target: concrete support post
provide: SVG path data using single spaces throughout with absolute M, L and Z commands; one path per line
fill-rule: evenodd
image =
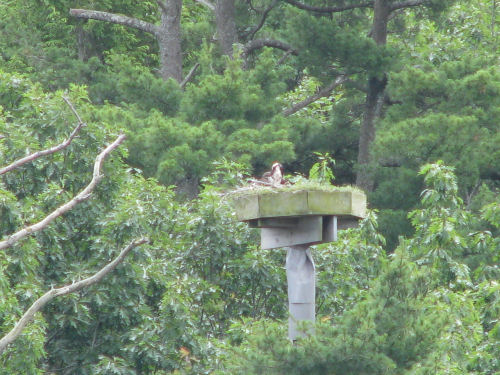
M 314 334 L 315 310 L 315 265 L 309 248 L 306 244 L 287 247 L 286 268 L 288 287 L 289 313 L 289 339 L 293 341 L 298 337 Z M 305 325 L 305 329 L 300 328 Z

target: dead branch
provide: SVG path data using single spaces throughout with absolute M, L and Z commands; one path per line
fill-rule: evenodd
M 69 146 L 73 140 L 84 126 L 86 125 L 82 120 L 75 109 L 70 101 L 65 97 L 63 99 L 68 105 L 78 120 L 78 124 L 67 139 L 61 143 L 51 148 L 33 153 L 16 161 L 9 165 L 0 169 L 0 176 L 23 165 L 27 163 L 35 160 L 43 156 L 49 155 L 59 151 Z
M 306 107 L 310 104 L 323 97 L 329 96 L 332 91 L 338 86 L 342 84 L 348 80 L 348 77 L 345 75 L 339 75 L 330 85 L 326 86 L 321 89 L 316 93 L 312 95 L 300 102 L 293 105 L 293 106 L 286 109 L 282 112 L 283 116 L 287 117 L 293 114 Z
M 211 1 L 205 0 L 194 0 L 197 2 L 203 5 L 209 9 L 213 11 L 215 11 L 215 5 L 210 2 Z
M 76 292 L 99 282 L 119 264 L 120 264 L 129 252 L 134 248 L 150 241 L 144 238 L 132 242 L 124 248 L 116 258 L 105 266 L 92 276 L 69 285 L 58 288 L 52 289 L 48 291 L 34 302 L 18 321 L 10 332 L 0 339 L 0 354 L 5 350 L 7 346 L 20 336 L 23 330 L 29 322 L 31 322 L 35 314 L 39 311 L 49 302 L 56 297 L 65 295 Z
M 321 7 L 309 5 L 295 0 L 284 0 L 289 4 L 294 6 L 300 9 L 321 13 L 335 13 L 360 8 L 368 8 L 373 6 L 374 2 L 372 1 L 356 4 L 342 6 L 332 7 Z
M 200 65 L 199 63 L 196 63 L 191 69 L 180 84 L 180 88 L 183 89 L 184 89 L 186 85 L 191 79 L 194 75 L 196 71 Z
M 73 16 L 78 18 L 98 20 L 101 21 L 105 21 L 130 27 L 158 36 L 160 32 L 160 28 L 157 26 L 148 22 L 139 19 L 113 13 L 100 11 L 81 9 L 70 9 L 69 13 Z
M 102 177 L 100 171 L 104 160 L 109 153 L 120 145 L 125 140 L 125 135 L 123 134 L 117 137 L 115 141 L 108 146 L 96 157 L 94 165 L 93 177 L 90 183 L 78 194 L 72 199 L 56 209 L 45 217 L 45 218 L 38 222 L 22 229 L 15 233 L 9 236 L 6 240 L 0 241 L 0 250 L 7 248 L 25 237 L 41 230 L 48 226 L 53 221 L 57 218 L 70 210 L 79 203 L 89 198 L 92 192 Z

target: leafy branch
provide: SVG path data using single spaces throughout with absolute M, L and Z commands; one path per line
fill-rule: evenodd
M 7 346 L 20 336 L 23 330 L 29 322 L 33 319 L 34 315 L 44 307 L 48 303 L 56 297 L 65 295 L 76 292 L 99 282 L 109 273 L 116 268 L 117 265 L 121 263 L 129 252 L 136 247 L 149 242 L 148 239 L 143 238 L 132 242 L 124 248 L 116 258 L 93 275 L 87 278 L 63 287 L 51 289 L 48 291 L 34 302 L 17 322 L 14 327 L 10 332 L 0 339 L 0 353 L 1 355 Z
M 330 184 L 335 178 L 331 166 L 335 165 L 335 160 L 331 157 L 329 153 L 325 153 L 323 154 L 318 152 L 314 152 L 318 159 L 318 160 L 311 168 L 309 174 L 309 178 L 312 180 L 316 180 L 322 183 Z
M 340 85 L 348 81 L 348 76 L 343 74 L 338 76 L 335 80 L 326 86 L 320 89 L 314 94 L 306 98 L 300 102 L 295 104 L 292 106 L 283 110 L 282 115 L 286 117 L 291 115 L 306 107 L 321 98 L 329 96 L 334 89 Z
M 62 98 L 68 105 L 78 120 L 78 124 L 67 139 L 61 143 L 48 149 L 38 151 L 15 161 L 9 165 L 0 169 L 0 176 L 19 167 L 27 163 L 35 160 L 43 156 L 46 156 L 57 152 L 69 146 L 80 131 L 86 125 L 81 119 L 79 115 L 70 101 L 65 97 Z M 3 138 L 1 135 L 0 139 Z
M 96 186 L 103 177 L 100 172 L 104 161 L 108 154 L 120 145 L 125 140 L 125 135 L 121 134 L 96 157 L 94 165 L 93 177 L 90 183 L 78 194 L 73 198 L 53 211 L 40 221 L 36 223 L 26 227 L 11 235 L 6 239 L 0 242 L 0 250 L 10 247 L 15 243 L 24 238 L 47 227 L 50 223 L 60 216 L 69 211 L 79 203 L 89 198 Z

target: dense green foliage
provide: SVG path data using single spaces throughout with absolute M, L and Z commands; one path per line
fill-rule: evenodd
M 499 241 L 487 231 L 470 233 L 470 222 L 480 225 L 477 221 L 487 220 L 486 216 L 474 217 L 463 211 L 463 203 L 457 196 L 456 180 L 450 168 L 439 163 L 424 166 L 421 171 L 425 176 L 427 186 L 422 199 L 422 208 L 411 213 L 415 234 L 412 238 L 402 241 L 391 257 L 381 257 L 376 238 L 366 237 L 362 246 L 351 242 L 350 247 L 363 249 L 361 254 L 351 253 L 351 259 L 334 254 L 341 267 L 335 267 L 335 273 L 343 276 L 335 284 L 336 288 L 347 281 L 347 295 L 356 298 L 354 303 L 344 296 L 339 299 L 344 304 L 345 312 L 335 315 L 331 322 L 329 314 L 322 319 L 314 337 L 302 339 L 295 346 L 285 342 L 275 323 L 259 322 L 250 327 L 252 334 L 239 346 L 232 350 L 227 363 L 229 373 L 254 374 L 304 374 L 432 374 L 497 373 L 499 369 L 498 354 L 498 319 L 490 319 L 499 314 L 499 288 L 498 279 Z M 371 224 L 367 220 L 362 226 L 360 234 L 367 236 L 366 227 Z M 372 259 L 370 263 L 358 261 L 364 257 Z M 353 281 L 359 284 L 351 291 Z M 335 245 L 335 253 L 343 247 Z M 354 265 L 358 267 L 354 274 L 351 269 Z M 347 235 L 352 242 L 357 237 Z M 322 288 L 329 289 L 326 285 L 320 284 Z
M 68 96 L 86 125 L 69 147 L 0 176 L 0 239 L 38 221 L 76 195 L 91 179 L 95 156 L 122 131 L 128 138 L 103 164 L 103 178 L 90 198 L 44 229 L 0 252 L 0 337 L 8 332 L 31 304 L 50 288 L 65 285 L 93 274 L 111 260 L 131 240 L 147 236 L 151 242 L 136 249 L 100 283 L 75 294 L 57 298 L 39 312 L 17 340 L 0 355 L 0 374 L 413 374 L 500 374 L 500 203 L 498 193 L 500 177 L 500 71 L 498 65 L 498 3 L 492 0 L 432 1 L 426 6 L 398 11 L 389 24 L 388 44 L 378 46 L 370 37 L 372 10 L 363 8 L 330 14 L 303 11 L 284 2 L 236 1 L 236 56 L 223 56 L 217 44 L 216 19 L 211 10 L 194 1 L 185 0 L 182 10 L 183 74 L 200 65 L 186 86 L 159 77 L 158 45 L 152 35 L 120 25 L 71 18 L 69 8 L 90 8 L 132 16 L 156 24 L 160 18 L 156 1 L 8 0 L 0 2 L 0 168 L 32 152 L 56 145 L 69 136 L 77 121 L 62 96 Z M 386 100 L 377 125 L 370 166 L 375 188 L 367 194 L 371 211 L 359 228 L 342 231 L 338 242 L 316 246 L 312 251 L 317 265 L 317 334 L 290 344 L 286 339 L 286 283 L 283 251 L 261 251 L 258 232 L 236 221 L 226 193 L 251 175 L 258 175 L 278 159 L 289 174 L 308 174 L 315 183 L 354 184 L 357 167 L 356 159 L 368 77 L 387 77 Z M 282 111 L 320 91 L 340 73 L 349 75 L 348 81 L 290 116 Z M 266 47 L 245 55 L 243 46 L 253 38 L 277 38 L 293 46 L 294 53 Z M 309 1 L 318 6 L 357 3 Z

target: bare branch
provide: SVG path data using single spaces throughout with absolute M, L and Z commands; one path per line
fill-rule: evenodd
M 406 8 L 419 6 L 428 3 L 430 3 L 430 0 L 408 0 L 404 1 L 401 1 L 390 5 L 390 12 L 400 9 Z
M 69 13 L 73 16 L 79 18 L 96 20 L 109 22 L 126 26 L 130 27 L 152 34 L 156 36 L 160 33 L 160 28 L 157 26 L 148 22 L 138 19 L 112 13 L 100 11 L 81 9 L 70 9 Z
M 332 7 L 321 7 L 310 5 L 294 0 L 283 0 L 286 2 L 300 9 L 321 13 L 333 13 L 360 8 L 368 8 L 373 7 L 374 2 L 370 1 L 358 4 L 353 4 L 344 6 Z
M 0 250 L 7 248 L 25 237 L 41 230 L 48 226 L 53 221 L 57 218 L 70 210 L 79 203 L 89 198 L 92 192 L 102 177 L 100 171 L 104 160 L 109 153 L 120 145 L 125 140 L 125 135 L 122 134 L 117 137 L 115 141 L 108 146 L 96 157 L 94 165 L 93 177 L 90 183 L 78 194 L 72 199 L 56 209 L 39 222 L 36 223 L 24 228 L 9 236 L 6 240 L 0 241 Z
M 0 169 L 0 176 L 23 165 L 27 163 L 37 159 L 43 156 L 49 155 L 59 151 L 69 146 L 73 140 L 80 131 L 86 124 L 82 121 L 80 117 L 72 105 L 67 98 L 63 97 L 64 100 L 69 106 L 77 118 L 78 120 L 78 124 L 67 139 L 63 142 L 59 144 L 48 149 L 36 152 L 20 159 L 7 166 Z
M 144 238 L 132 242 L 124 248 L 116 258 L 105 266 L 92 276 L 69 285 L 49 290 L 32 304 L 15 325 L 13 329 L 10 332 L 0 339 L 0 354 L 5 350 L 7 346 L 15 340 L 22 332 L 22 331 L 33 318 L 35 314 L 39 311 L 49 302 L 56 297 L 65 295 L 76 292 L 99 282 L 119 264 L 120 264 L 129 252 L 134 248 L 145 243 L 149 242 L 149 240 Z
M 347 81 L 348 79 L 346 75 L 339 75 L 330 85 L 326 86 L 320 90 L 315 94 L 310 96 L 302 101 L 293 105 L 293 106 L 286 109 L 282 112 L 283 116 L 287 117 L 293 114 L 306 107 L 310 104 L 323 97 L 329 96 L 333 89 Z
M 291 54 L 296 55 L 298 54 L 298 51 L 288 44 L 284 42 L 278 40 L 270 39 L 255 39 L 247 43 L 243 48 L 242 54 L 242 58 L 245 59 L 249 54 L 255 50 L 265 47 L 271 47 L 279 49 L 286 51 L 290 51 Z
M 184 89 L 186 85 L 191 79 L 194 75 L 194 74 L 200 65 L 199 63 L 196 63 L 191 69 L 183 80 L 180 84 L 181 89 Z
M 194 0 L 197 2 L 203 5 L 209 9 L 213 11 L 215 11 L 215 5 L 210 2 L 211 1 L 205 0 Z
M 62 97 L 63 99 L 70 108 L 73 113 L 77 119 L 79 124 L 80 124 L 84 123 L 81 118 L 77 111 L 76 110 L 73 105 L 67 97 L 63 96 Z
M 258 25 L 253 28 L 248 34 L 248 39 L 252 39 L 254 38 L 256 33 L 262 28 L 269 13 L 278 3 L 278 0 L 274 0 L 269 7 L 265 9 L 263 13 L 260 21 Z

